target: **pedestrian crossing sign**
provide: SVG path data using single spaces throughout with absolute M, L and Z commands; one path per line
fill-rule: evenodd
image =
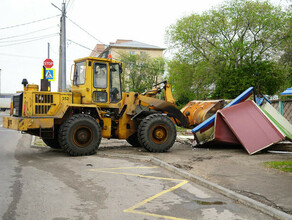
M 45 78 L 49 80 L 47 81 L 55 81 L 55 69 L 51 68 L 46 68 L 45 71 Z M 43 68 L 42 75 L 42 79 L 44 75 L 44 72 L 43 74 L 44 70 Z

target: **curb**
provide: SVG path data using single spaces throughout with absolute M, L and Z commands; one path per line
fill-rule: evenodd
M 164 168 L 177 174 L 200 185 L 217 192 L 242 204 L 257 210 L 274 218 L 282 220 L 292 220 L 292 216 L 284 212 L 271 207 L 252 199 L 248 197 L 244 196 L 226 188 L 194 175 L 187 172 L 181 169 L 175 167 L 161 160 L 154 157 L 148 156 L 137 156 L 118 154 L 110 154 L 98 152 L 97 155 L 111 157 L 126 158 L 152 162 L 154 164 Z

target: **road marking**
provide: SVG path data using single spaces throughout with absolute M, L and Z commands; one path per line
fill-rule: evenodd
M 176 185 L 172 187 L 154 195 L 144 200 L 125 210 L 124 211 L 124 212 L 138 214 L 156 217 L 169 219 L 176 220 L 186 220 L 183 218 L 181 218 L 170 216 L 161 215 L 153 213 L 143 212 L 134 210 L 157 198 L 167 193 L 177 189 L 189 182 L 186 180 L 169 178 L 153 176 L 149 176 L 138 174 L 126 173 L 109 171 L 112 170 L 135 169 L 147 169 L 158 168 L 156 167 L 117 167 L 119 168 L 114 168 L 94 169 L 90 169 L 89 171 L 105 173 L 115 174 L 119 175 L 134 176 L 145 178 L 154 179 L 166 180 L 171 181 L 178 181 L 180 182 Z
M 150 167 L 146 167 L 142 166 L 144 167 L 126 167 L 112 168 L 107 168 L 95 169 L 91 169 L 88 171 L 98 171 L 113 170 L 128 169 L 148 169 L 157 168 L 157 166 Z

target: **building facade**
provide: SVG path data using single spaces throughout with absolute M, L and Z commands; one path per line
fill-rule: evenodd
M 112 42 L 108 45 L 107 46 L 103 44 L 97 44 L 94 49 L 90 55 L 91 56 L 93 57 L 110 58 L 117 60 L 121 60 L 120 59 L 121 54 L 127 53 L 135 55 L 137 54 L 140 55 L 146 54 L 150 57 L 152 58 L 163 57 L 163 51 L 166 49 L 160 47 L 143 43 L 137 41 L 129 40 L 123 40 L 119 39 L 115 41 L 117 42 Z

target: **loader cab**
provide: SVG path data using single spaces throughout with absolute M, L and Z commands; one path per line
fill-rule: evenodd
M 119 108 L 121 104 L 119 104 L 122 99 L 121 82 L 121 76 L 122 68 L 121 63 L 109 59 L 97 58 L 90 58 L 75 61 L 75 66 L 74 70 L 72 92 L 77 92 L 81 94 L 81 104 L 90 104 L 94 103 L 101 107 L 110 108 Z

